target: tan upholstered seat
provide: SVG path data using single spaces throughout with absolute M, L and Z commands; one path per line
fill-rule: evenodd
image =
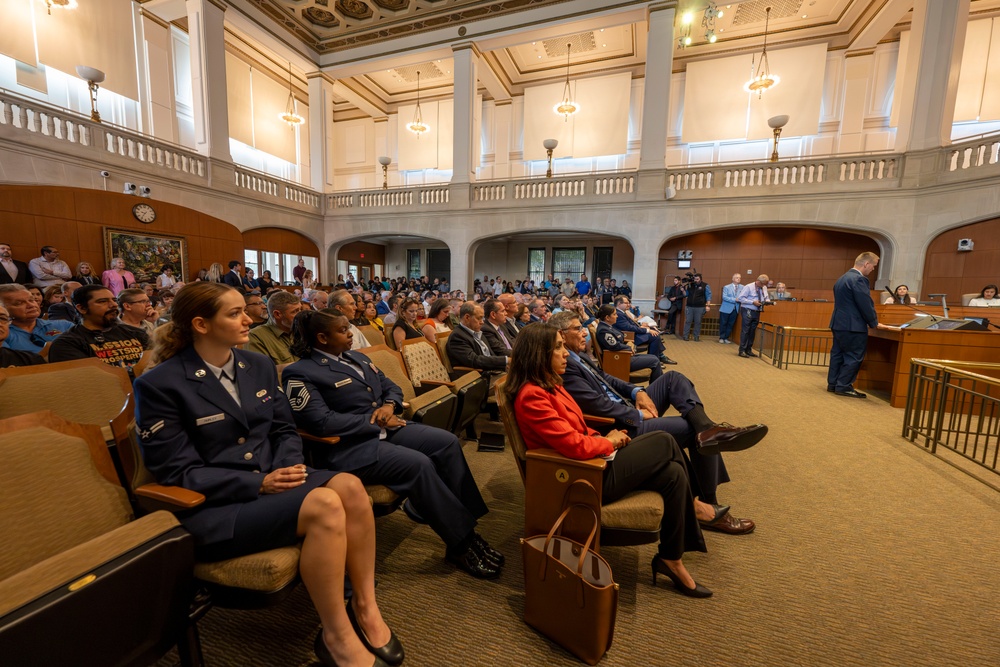
M 450 430 L 453 424 L 455 410 L 457 406 L 457 399 L 447 387 L 442 386 L 431 388 L 419 394 L 415 392 L 414 384 L 408 375 L 400 353 L 383 345 L 376 345 L 362 351 L 386 376 L 402 390 L 405 408 L 402 417 L 427 425 Z
M 97 425 L 101 428 L 106 441 L 113 439 L 108 423 L 121 412 L 131 391 L 131 382 L 125 369 L 106 364 L 94 358 L 34 366 L 0 369 L 0 419 L 50 409 L 68 422 Z
M 513 405 L 504 392 L 506 377 L 497 382 L 495 390 L 502 423 L 519 471 L 525 484 L 525 535 L 534 535 L 547 532 L 562 510 L 564 492 L 575 480 L 587 480 L 595 489 L 600 503 L 604 469 L 607 463 L 602 459 L 582 460 L 570 459 L 551 449 L 528 450 L 522 437 L 513 410 Z M 612 503 L 600 504 L 599 518 L 601 526 L 600 541 L 607 545 L 625 545 L 650 543 L 658 541 L 663 512 L 662 497 L 653 491 L 635 491 Z M 573 535 L 573 526 L 563 534 Z
M 194 540 L 169 512 L 157 512 L 135 520 L 98 426 L 68 422 L 47 410 L 0 420 L 0 532 L 5 543 L 0 551 L 0 653 L 5 664 L 78 664 L 82 648 L 105 664 L 148 664 L 154 662 L 175 643 L 186 658 L 200 652 L 188 615 L 191 604 Z
M 264 593 L 275 593 L 296 582 L 298 575 L 298 565 L 301 552 L 301 545 L 294 545 L 215 562 L 195 563 L 194 574 L 199 580 L 220 586 L 242 589 Z
M 374 325 L 363 326 L 357 327 L 367 341 L 372 346 L 383 345 L 385 344 L 385 340 L 383 332 L 378 330 Z
M 970 301 L 974 298 L 980 297 L 980 293 L 967 293 L 961 295 L 961 306 L 969 306 Z
M 465 372 L 454 370 L 448 361 L 446 352 L 442 356 L 424 339 L 411 339 L 404 342 L 400 351 L 408 374 L 415 386 L 429 385 L 446 387 L 459 399 L 456 414 L 451 431 L 457 434 L 466 428 L 468 437 L 477 437 L 474 431 L 474 421 L 484 405 L 489 389 L 488 383 L 477 371 L 465 369 Z M 448 333 L 437 334 L 438 352 L 446 345 Z

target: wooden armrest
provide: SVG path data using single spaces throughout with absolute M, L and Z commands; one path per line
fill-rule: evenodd
M 143 502 L 143 506 L 165 508 L 175 510 L 191 509 L 203 503 L 205 499 L 203 494 L 179 486 L 165 486 L 157 484 L 146 484 L 135 489 L 134 494 L 138 497 L 154 502 L 147 504 Z
M 604 470 L 607 464 L 603 458 L 599 458 L 583 460 L 577 459 L 571 459 L 559 453 L 555 449 L 541 448 L 526 451 L 526 459 L 535 459 L 540 461 L 553 462 L 570 467 L 575 467 L 598 470 Z
M 612 418 L 603 417 L 592 415 L 585 414 L 584 417 L 585 421 L 598 424 L 612 424 L 616 421 Z
M 314 435 L 300 429 L 297 432 L 303 440 L 307 440 L 311 442 L 330 445 L 335 445 L 340 442 L 340 438 L 337 436 L 332 436 L 326 437 Z
M 449 388 L 454 387 L 454 382 L 447 381 L 427 380 L 421 380 L 421 385 L 424 386 L 425 385 L 431 387 L 447 387 Z

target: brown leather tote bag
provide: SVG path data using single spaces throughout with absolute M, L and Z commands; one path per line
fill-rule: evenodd
M 613 581 L 610 565 L 590 548 L 598 529 L 598 519 L 592 507 L 581 504 L 572 504 L 561 513 L 548 534 L 521 539 L 525 584 L 525 622 L 590 665 L 596 665 L 612 645 L 620 586 Z M 559 534 L 562 524 L 571 511 L 589 513 L 593 520 L 593 527 L 585 543 L 581 544 Z

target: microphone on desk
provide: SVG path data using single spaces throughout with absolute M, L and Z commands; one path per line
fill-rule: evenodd
M 941 319 L 929 313 L 925 313 L 916 307 L 909 304 L 903 303 L 898 303 L 896 300 L 896 295 L 890 290 L 888 286 L 886 286 L 882 289 L 886 292 L 893 298 L 894 303 L 889 305 L 902 305 L 916 312 L 919 314 L 929 316 L 934 323 Z

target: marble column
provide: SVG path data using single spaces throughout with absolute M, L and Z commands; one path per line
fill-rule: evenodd
M 646 58 L 641 126 L 640 170 L 651 169 L 661 170 L 665 168 L 672 62 L 674 45 L 673 32 L 676 2 L 655 4 L 650 7 L 648 20 Z
M 334 80 L 321 72 L 307 73 L 309 101 L 309 117 L 307 121 L 309 125 L 310 187 L 319 192 L 329 192 L 334 189 L 333 134 L 333 122 L 332 117 Z
M 468 42 L 453 46 L 454 60 L 454 105 L 453 174 L 451 182 L 456 185 L 475 182 L 475 161 L 473 151 L 479 148 L 479 138 L 474 136 L 475 122 L 474 114 L 477 89 L 477 73 L 478 55 L 473 44 Z

